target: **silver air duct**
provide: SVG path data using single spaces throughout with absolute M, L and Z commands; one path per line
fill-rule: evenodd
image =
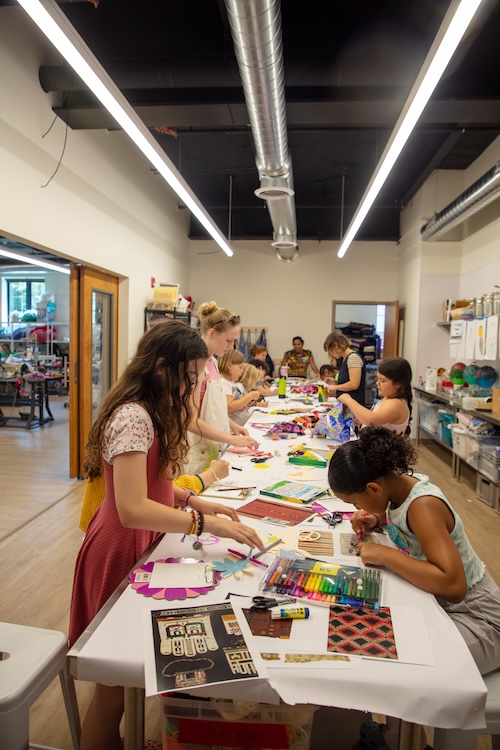
M 279 258 L 288 262 L 298 256 L 295 202 L 291 159 L 288 148 L 280 5 L 279 0 L 225 0 L 237 60 L 243 87 L 256 153 L 256 163 L 261 185 L 254 193 L 266 201 L 273 228 L 273 244 Z
M 460 223 L 496 198 L 500 190 L 500 161 L 492 168 L 440 212 L 435 214 L 420 230 L 422 240 L 436 239 L 441 235 Z

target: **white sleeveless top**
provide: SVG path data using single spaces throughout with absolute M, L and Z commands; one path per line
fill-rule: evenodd
M 403 399 L 399 399 L 405 404 L 407 411 L 407 415 L 406 419 L 403 423 L 399 424 L 392 424 L 388 423 L 380 426 L 384 427 L 399 434 L 404 434 L 408 426 L 410 417 L 410 412 L 407 403 Z M 373 412 L 377 411 L 380 407 L 387 399 L 383 399 L 374 405 L 372 410 Z

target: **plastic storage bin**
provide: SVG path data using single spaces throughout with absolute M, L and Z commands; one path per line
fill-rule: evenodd
M 492 448 L 500 444 L 500 440 L 497 436 L 474 434 L 467 431 L 466 461 L 478 471 L 480 468 L 480 451 L 487 447 Z
M 466 459 L 467 451 L 467 432 L 464 428 L 454 425 L 451 426 L 453 452 L 457 454 L 461 459 Z
M 498 483 L 500 480 L 500 446 L 498 441 L 493 442 L 489 440 L 481 446 L 479 454 L 479 471 L 493 482 Z
M 312 724 L 316 706 L 306 705 L 273 705 L 235 701 L 206 700 L 174 697 L 170 695 L 161 695 L 160 699 L 164 715 L 162 744 L 163 750 L 232 750 L 269 749 L 282 750 L 295 747 L 305 750 L 309 750 Z
M 452 436 L 451 427 L 455 422 L 455 412 L 450 412 L 440 409 L 438 411 L 438 437 L 447 445 L 452 446 Z
M 419 401 L 418 408 L 420 426 L 429 431 L 437 435 L 439 422 L 438 415 L 438 406 L 439 405 L 422 401 Z
M 499 513 L 499 503 L 500 499 L 499 494 L 499 489 L 498 485 L 477 473 L 476 486 L 476 497 L 487 505 L 496 509 Z

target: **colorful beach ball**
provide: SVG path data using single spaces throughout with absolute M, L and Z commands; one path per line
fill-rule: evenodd
M 480 368 L 476 365 L 472 364 L 466 367 L 463 372 L 465 382 L 471 385 L 476 384 L 477 373 Z
M 490 366 L 485 366 L 478 369 L 476 377 L 476 382 L 479 387 L 484 388 L 491 388 L 494 384 L 497 378 L 497 373 L 495 369 Z
M 466 368 L 465 363 L 457 362 L 451 367 L 450 372 L 450 378 L 451 382 L 455 385 L 462 385 L 465 381 L 464 376 L 464 372 Z

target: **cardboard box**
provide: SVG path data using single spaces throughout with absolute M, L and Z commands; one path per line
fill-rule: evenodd
M 492 387 L 492 413 L 496 414 L 500 414 L 500 387 Z

